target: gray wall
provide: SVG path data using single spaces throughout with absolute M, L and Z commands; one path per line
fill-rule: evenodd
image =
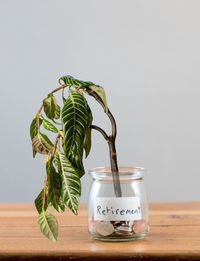
M 115 116 L 118 124 L 117 148 L 120 165 L 144 166 L 148 169 L 146 181 L 150 201 L 177 201 L 200 200 L 199 184 L 200 180 L 199 170 L 200 146 L 200 36 L 200 1 L 168 0 L 125 1 L 107 0 L 96 1 L 92 0 L 77 1 L 59 0 L 55 1 L 45 0 L 0 0 L 0 76 L 1 96 L 0 109 L 1 113 L 0 158 L 0 203 L 32 202 L 40 190 L 44 181 L 45 169 L 42 157 L 38 156 L 33 161 L 29 133 L 30 122 L 47 93 L 58 86 L 57 80 L 61 75 L 70 74 L 81 79 L 94 81 L 105 87 L 109 107 Z M 107 145 L 98 133 L 94 133 L 91 155 L 85 162 L 86 170 L 95 167 L 109 165 Z M 101 108 L 90 99 L 90 103 L 95 113 L 95 123 L 109 130 L 109 124 Z M 85 202 L 90 180 L 87 174 L 82 180 L 83 188 L 82 202 Z

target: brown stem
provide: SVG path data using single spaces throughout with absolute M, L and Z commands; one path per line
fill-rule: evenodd
M 103 136 L 107 142 L 109 142 L 109 138 L 105 131 L 99 127 L 95 125 L 91 125 L 87 127 L 93 129 L 94 129 L 100 132 Z
M 43 204 L 42 209 L 46 208 L 45 207 L 46 195 L 47 178 L 47 176 L 46 176 L 43 189 L 44 189 L 44 193 Z
M 37 113 L 37 118 L 38 130 L 40 130 L 39 116 L 42 110 L 43 106 L 43 103 Z
M 84 91 L 88 91 L 86 92 L 90 94 L 89 95 L 93 96 L 97 101 L 99 103 L 100 103 L 104 110 L 104 111 L 108 116 L 111 122 L 112 128 L 112 135 L 115 140 L 117 133 L 116 122 L 112 114 L 108 108 L 108 112 L 105 105 L 100 97 L 92 90 L 89 87 L 85 86 L 84 87 L 80 87 L 86 90 Z
M 109 144 L 108 142 L 109 147 L 110 157 L 111 169 L 113 174 L 112 176 L 113 178 L 114 188 L 116 196 L 117 197 L 121 197 L 122 195 L 120 183 L 118 167 L 117 161 L 117 157 L 115 145 L 115 141 L 110 135 L 109 140 Z
M 54 93 L 60 90 L 65 88 L 66 87 L 68 86 L 66 85 L 61 85 L 61 86 L 52 91 L 51 93 Z
M 108 142 L 110 155 L 111 168 L 114 186 L 114 189 L 116 197 L 121 197 L 122 195 L 120 182 L 118 166 L 117 161 L 117 156 L 116 152 L 115 143 L 117 133 L 116 122 L 112 114 L 108 108 L 108 111 L 104 103 L 100 97 L 88 87 L 87 86 L 83 86 L 85 87 L 82 87 L 88 94 L 92 96 L 100 103 L 104 110 L 104 111 L 108 116 L 111 122 L 112 130 L 112 135 L 108 137 L 108 135 L 100 128 L 96 126 L 92 125 L 89 127 L 93 126 L 93 129 L 95 129 L 101 132 L 104 137 Z
M 59 142 L 61 136 L 59 133 L 58 135 L 55 142 L 53 149 L 53 152 L 51 157 L 51 161 L 52 161 L 56 151 L 58 142 Z
M 60 139 L 61 135 L 59 134 L 56 139 L 54 146 L 52 147 L 53 151 L 52 155 L 50 160 L 52 161 L 53 160 L 53 156 L 54 156 L 56 151 L 57 145 Z M 44 187 L 44 195 L 43 204 L 42 208 L 44 209 L 45 208 L 46 194 L 46 190 L 47 180 L 47 176 L 46 176 L 44 185 L 43 189 Z

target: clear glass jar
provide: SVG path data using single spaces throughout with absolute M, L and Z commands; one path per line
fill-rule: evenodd
M 105 241 L 129 241 L 143 238 L 149 232 L 148 215 L 148 202 L 143 179 L 146 172 L 145 168 L 135 167 L 119 167 L 119 175 L 121 187 L 122 197 L 116 197 L 115 195 L 112 176 L 111 169 L 102 167 L 103 168 L 96 168 L 89 171 L 89 173 L 93 178 L 89 193 L 88 206 L 88 226 L 89 232 L 94 239 Z

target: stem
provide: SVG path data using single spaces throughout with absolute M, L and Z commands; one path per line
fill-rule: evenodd
M 58 134 L 58 135 L 56 139 L 55 143 L 53 147 L 53 152 L 51 157 L 51 161 L 52 161 L 56 151 L 58 142 L 60 141 L 61 134 Z
M 93 129 L 94 129 L 100 132 L 103 136 L 107 142 L 109 142 L 109 138 L 105 131 L 99 127 L 95 125 L 91 125 L 87 127 Z
M 106 108 L 101 98 L 94 92 L 89 87 L 85 86 L 83 87 L 81 87 L 87 91 L 87 93 L 88 93 L 96 99 L 99 104 L 100 102 L 100 104 L 103 108 L 105 113 L 106 113 L 109 118 L 111 122 L 112 128 L 112 135 L 115 140 L 117 133 L 116 122 L 112 114 L 108 108 L 107 114 L 106 112 Z
M 53 156 L 54 156 L 56 151 L 57 145 L 60 139 L 61 135 L 59 133 L 56 139 L 55 143 L 51 150 L 53 150 L 53 152 L 50 160 L 52 161 L 53 160 Z M 47 176 L 46 176 L 44 185 L 43 189 L 44 187 L 44 195 L 43 204 L 42 208 L 44 209 L 45 208 L 46 194 L 46 190 L 47 180 Z M 49 159 L 49 154 L 48 157 Z M 49 153 L 50 155 L 50 152 Z
M 117 157 L 115 145 L 115 138 L 114 140 L 111 136 L 108 145 L 109 145 L 110 159 L 112 174 L 114 186 L 115 193 L 116 197 L 121 197 L 122 195 L 120 183 L 118 167 L 117 161 Z
M 37 113 L 37 118 L 38 130 L 40 130 L 39 116 L 42 110 L 43 106 L 43 103 Z
M 60 90 L 65 88 L 66 87 L 68 86 L 66 85 L 61 85 L 61 86 L 52 91 L 51 93 L 54 93 Z
M 117 132 L 116 122 L 112 114 L 108 108 L 108 111 L 106 113 L 106 107 L 101 98 L 87 86 L 84 86 L 83 89 L 97 100 L 103 108 L 105 113 L 107 114 L 110 120 L 112 128 L 112 135 L 108 137 L 108 136 L 100 127 L 93 125 L 92 125 L 89 127 L 98 130 L 104 137 L 108 143 L 109 147 L 110 157 L 111 168 L 113 180 L 114 188 L 115 193 L 116 197 L 121 197 L 122 195 L 120 182 L 118 166 L 117 161 L 117 156 L 116 152 L 115 143 Z
M 65 101 L 64 94 L 64 88 L 62 88 L 62 97 L 63 103 L 64 105 L 64 99 Z
M 46 176 L 44 184 L 44 188 L 43 186 L 44 190 L 44 196 L 42 209 L 46 208 L 45 207 L 46 193 L 47 177 L 48 176 Z

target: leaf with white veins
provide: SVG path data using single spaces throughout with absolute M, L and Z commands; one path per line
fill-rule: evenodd
M 61 109 L 59 105 L 57 103 L 55 113 L 55 119 L 59 119 L 60 117 Z
M 85 132 L 87 124 L 87 104 L 85 99 L 83 95 L 74 91 L 69 90 L 69 96 L 67 100 L 64 105 L 62 112 L 62 119 L 64 136 L 66 148 L 66 153 L 67 157 L 69 157 L 74 154 L 82 147 L 85 135 Z
M 37 115 L 32 121 L 30 127 L 30 135 L 32 141 L 33 139 L 38 133 L 38 126 Z M 34 159 L 37 152 L 33 149 L 33 157 Z M 39 125 L 43 124 L 42 123 L 42 120 L 43 119 L 39 118 Z
M 47 117 L 52 120 L 55 118 L 56 114 L 56 105 L 57 107 L 56 99 L 51 92 L 43 101 L 44 111 Z
M 43 126 L 45 129 L 55 133 L 58 133 L 58 130 L 52 123 L 45 119 L 43 119 Z
M 64 154 L 59 150 L 58 149 L 57 158 L 58 156 L 57 160 L 59 160 L 61 177 L 62 183 L 61 196 L 62 200 L 76 216 L 78 214 L 77 209 L 78 211 L 78 206 L 80 198 L 81 192 L 81 184 L 80 179 L 74 168 L 72 166 L 70 162 Z
M 106 95 L 103 87 L 94 85 L 92 85 L 88 87 L 100 97 L 104 104 L 106 109 L 106 113 L 108 112 L 108 108 L 106 99 Z M 86 90 L 85 92 L 87 92 Z
M 58 234 L 58 223 L 56 219 L 53 215 L 48 212 L 43 210 L 38 217 L 37 222 L 38 220 L 38 225 L 42 233 L 49 239 L 54 242 L 58 241 L 57 240 Z
M 48 154 L 51 149 L 53 146 L 52 142 L 49 139 L 46 135 L 40 132 L 33 138 L 32 143 L 33 149 L 37 152 L 41 154 Z
M 42 212 L 43 203 L 44 199 L 44 189 L 42 189 L 42 190 L 37 197 L 34 202 L 35 204 L 35 206 L 39 214 Z M 45 203 L 44 210 L 46 210 L 48 206 L 49 203 L 48 202 L 47 196 L 45 194 Z
M 59 200 L 60 202 L 61 190 L 61 178 L 59 174 L 56 171 L 51 161 L 49 160 L 46 164 L 47 179 L 48 189 L 48 196 L 49 200 L 55 209 L 58 210 Z

